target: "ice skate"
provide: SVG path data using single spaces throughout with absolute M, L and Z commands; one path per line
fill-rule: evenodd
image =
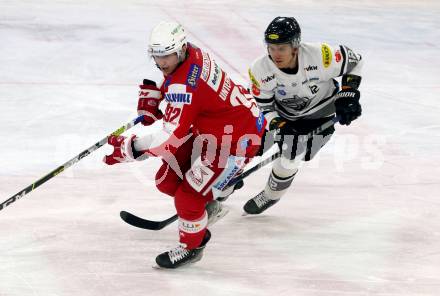
M 203 256 L 203 251 L 206 245 L 209 241 L 211 237 L 211 233 L 207 229 L 205 235 L 201 244 L 198 248 L 190 250 L 185 248 L 184 244 L 181 244 L 175 248 L 161 254 L 156 257 L 157 268 L 174 269 L 184 265 L 191 263 L 196 263 L 194 262 L 200 261 Z
M 279 199 L 271 199 L 267 197 L 264 190 L 258 194 L 258 195 L 251 199 L 247 201 L 243 208 L 245 212 L 244 215 L 251 214 L 253 215 L 262 213 L 263 212 L 270 207 L 279 201 Z

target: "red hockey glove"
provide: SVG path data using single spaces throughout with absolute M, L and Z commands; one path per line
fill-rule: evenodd
M 138 107 L 137 105 L 138 115 L 144 115 L 144 119 L 141 123 L 145 126 L 148 126 L 152 124 L 157 120 L 162 119 L 163 115 L 159 108 L 159 104 L 161 100 L 161 92 L 157 87 L 155 82 L 144 78 L 143 85 L 140 85 Z
M 133 143 L 136 138 L 136 135 L 132 135 L 128 138 L 123 136 L 115 136 L 113 135 L 109 137 L 107 142 L 114 147 L 113 153 L 104 157 L 103 161 L 108 165 L 112 165 L 118 163 L 127 162 L 131 162 L 136 160 L 136 158 L 140 156 L 140 153 L 134 150 Z

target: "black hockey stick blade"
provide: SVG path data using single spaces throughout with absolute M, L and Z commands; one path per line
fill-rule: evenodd
M 120 214 L 121 219 L 132 226 L 144 229 L 153 230 L 160 230 L 177 220 L 178 217 L 177 214 L 165 220 L 159 221 L 154 221 L 143 219 L 137 216 L 125 211 L 121 211 Z

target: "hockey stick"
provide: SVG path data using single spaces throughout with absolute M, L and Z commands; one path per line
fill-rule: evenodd
M 121 219 L 132 226 L 144 229 L 153 230 L 157 231 L 162 229 L 177 220 L 178 218 L 177 214 L 171 217 L 161 221 L 156 221 L 144 219 L 126 211 L 121 211 L 120 214 Z M 224 190 L 233 186 L 259 169 L 273 161 L 277 158 L 281 156 L 281 152 L 279 150 L 278 152 L 267 158 L 262 161 L 253 167 L 247 170 L 240 175 L 230 181 L 227 186 Z M 336 116 L 331 119 L 312 131 L 307 134 L 308 137 L 315 135 L 328 128 L 332 126 L 339 121 L 340 118 Z
M 112 133 L 93 145 L 87 149 L 83 151 L 68 161 L 55 169 L 35 182 L 25 188 L 2 203 L 0 205 L 0 210 L 1 210 L 13 203 L 38 187 L 49 180 L 73 165 L 99 148 L 105 145 L 109 136 L 114 135 L 118 136 L 143 120 L 143 115 L 141 115 L 129 122 L 122 126 Z
M 157 231 L 162 229 L 172 223 L 178 219 L 178 215 L 177 214 L 164 220 L 156 221 L 144 219 L 126 211 L 121 211 L 120 214 L 121 219 L 132 226 L 144 229 L 153 230 Z M 231 180 L 225 188 L 225 190 L 233 186 L 237 183 L 245 178 L 262 167 L 271 162 L 280 156 L 280 152 L 278 152 L 267 158 L 261 162 L 245 172 L 239 176 Z

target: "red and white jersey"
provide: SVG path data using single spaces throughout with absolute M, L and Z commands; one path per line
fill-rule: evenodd
M 252 93 L 268 121 L 272 120 L 274 117 L 281 116 L 292 121 L 301 118 L 319 118 L 330 115 L 334 112 L 333 95 L 338 91 L 338 84 L 334 78 L 347 74 L 361 76 L 361 70 L 363 61 L 361 56 L 346 46 L 332 46 L 324 44 L 301 43 L 298 54 L 298 71 L 294 74 L 288 74 L 280 70 L 274 63 L 267 54 L 256 59 L 252 64 L 249 70 L 249 74 L 252 86 Z
M 266 122 L 253 97 L 244 87 L 233 82 L 228 76 L 209 55 L 193 45 L 188 44 L 188 55 L 184 62 L 170 75 L 166 77 L 160 89 L 163 97 L 167 104 L 163 119 L 163 128 L 170 136 L 162 143 L 160 148 L 167 147 L 170 151 L 174 151 L 179 140 L 183 139 L 191 133 L 205 135 L 215 138 L 218 147 L 224 145 L 222 137 L 228 134 L 228 141 L 231 145 L 231 154 L 238 145 L 249 145 L 237 142 L 242 140 L 247 141 L 255 135 L 260 139 L 264 131 Z M 160 150 L 150 146 L 149 152 L 155 155 L 160 155 Z M 254 142 L 253 145 L 260 144 Z M 154 143 L 156 148 L 158 143 Z

